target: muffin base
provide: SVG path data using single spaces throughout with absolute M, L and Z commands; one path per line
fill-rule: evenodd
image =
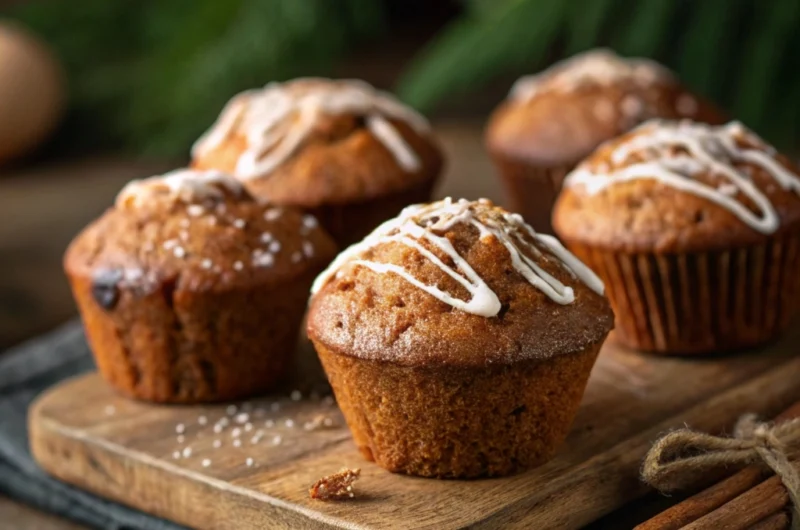
M 392 472 L 427 477 L 452 478 L 471 478 L 508 475 L 543 463 L 552 457 L 565 438 L 577 412 L 590 373 L 602 343 L 591 345 L 581 352 L 561 355 L 544 360 L 529 360 L 508 365 L 466 368 L 429 366 L 413 367 L 337 354 L 315 340 L 315 345 L 340 407 L 360 451 L 365 458 Z
M 557 167 L 539 167 L 498 155 L 492 157 L 505 191 L 508 204 L 511 211 L 521 214 L 526 221 L 539 233 L 552 234 L 551 214 L 554 203 L 561 189 L 564 178 L 574 168 L 574 164 Z
M 325 204 L 315 208 L 305 208 L 309 213 L 313 214 L 341 248 L 345 248 L 363 239 L 379 225 L 385 221 L 396 216 L 406 206 L 419 203 L 429 202 L 436 182 L 432 180 L 415 187 L 400 192 L 392 193 L 359 203 L 333 204 Z
M 80 311 L 88 341 L 100 373 L 113 387 L 129 397 L 163 403 L 194 403 L 241 399 L 270 390 L 285 372 L 293 355 L 312 277 L 304 278 L 282 287 L 197 293 L 173 291 L 166 287 L 146 295 L 129 288 L 120 290 L 118 303 L 110 311 L 100 307 L 92 295 L 92 281 L 81 277 L 69 278 Z
M 698 354 L 727 351 L 760 345 L 776 337 L 788 327 L 800 304 L 800 234 L 782 236 L 769 243 L 721 252 L 695 253 L 679 255 L 632 254 L 596 249 L 589 246 L 567 242 L 567 246 L 604 280 L 607 294 L 617 317 L 614 340 L 630 348 L 665 354 Z

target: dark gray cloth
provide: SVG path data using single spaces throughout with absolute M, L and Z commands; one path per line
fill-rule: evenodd
M 96 528 L 110 529 L 165 530 L 177 530 L 182 528 L 171 523 L 97 497 L 51 478 L 41 470 L 33 460 L 29 452 L 26 417 L 29 405 L 40 393 L 63 379 L 93 369 L 93 362 L 79 322 L 71 322 L 52 332 L 9 350 L 0 356 L 0 493 L 45 510 Z

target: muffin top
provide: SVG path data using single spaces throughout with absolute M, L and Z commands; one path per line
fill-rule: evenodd
M 230 101 L 209 131 L 195 143 L 192 151 L 194 167 L 227 171 L 239 178 L 255 195 L 282 204 L 292 204 L 309 208 L 324 204 L 360 201 L 398 191 L 403 191 L 438 177 L 442 164 L 442 155 L 433 137 L 426 119 L 388 94 L 377 90 L 362 81 L 309 78 L 283 83 L 271 83 L 262 89 L 243 92 Z
M 796 167 L 751 131 L 736 121 L 723 126 L 711 126 L 688 121 L 668 122 L 654 120 L 604 145 L 566 177 L 563 190 L 555 206 L 553 222 L 557 233 L 568 241 L 633 252 L 676 252 L 721 250 L 760 243 L 777 234 L 798 228 L 800 220 L 800 178 Z
M 128 287 L 144 295 L 168 285 L 178 291 L 221 291 L 254 285 L 275 284 L 321 270 L 335 255 L 335 245 L 318 225 L 314 217 L 289 208 L 276 207 L 255 201 L 234 178 L 215 171 L 178 170 L 168 174 L 130 182 L 117 196 L 116 204 L 75 238 L 65 255 L 65 268 L 70 275 L 90 277 L 96 286 L 96 297 L 103 306 L 113 305 L 116 287 Z
M 476 202 L 447 200 L 408 207 L 396 218 L 384 223 L 364 240 L 343 252 L 315 282 L 308 324 L 309 336 L 340 354 L 407 365 L 483 366 L 550 357 L 584 349 L 588 344 L 602 341 L 613 325 L 613 316 L 603 292 L 603 283 L 552 236 L 537 234 L 516 214 L 511 214 L 484 199 Z
M 609 50 L 593 50 L 558 63 L 540 74 L 521 78 L 513 87 L 508 98 L 492 115 L 487 130 L 487 143 L 491 152 L 543 166 L 571 165 L 577 163 L 601 143 L 614 137 L 651 118 L 677 119 L 684 118 L 715 124 L 724 123 L 724 118 L 712 105 L 686 90 L 668 69 L 651 60 L 619 57 Z

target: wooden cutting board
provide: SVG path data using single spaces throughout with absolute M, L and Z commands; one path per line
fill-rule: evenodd
M 636 478 L 641 458 L 658 434 L 684 424 L 716 433 L 730 428 L 739 415 L 749 410 L 770 417 L 800 398 L 800 358 L 795 357 L 800 329 L 782 341 L 759 351 L 701 359 L 680 359 L 645 356 L 607 344 L 597 362 L 572 432 L 556 458 L 542 467 L 510 478 L 466 481 L 422 479 L 391 474 L 361 459 L 333 401 L 307 392 L 270 396 L 244 404 L 195 407 L 154 406 L 129 400 L 117 395 L 94 373 L 64 383 L 41 396 L 29 414 L 32 453 L 44 469 L 59 478 L 106 497 L 195 528 L 238 529 L 331 527 L 346 528 L 570 528 L 584 525 L 616 509 L 647 491 Z M 351 501 L 327 503 L 309 499 L 308 487 L 319 478 L 345 467 L 362 467 L 362 478 L 356 485 L 357 497 Z M 305 383 L 321 380 L 319 368 L 307 344 L 301 346 L 302 363 L 296 376 Z

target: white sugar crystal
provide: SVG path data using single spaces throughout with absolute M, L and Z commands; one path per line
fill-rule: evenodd
M 288 428 L 293 428 L 295 425 L 294 420 L 290 419 L 286 419 L 288 420 L 285 420 L 285 426 Z
M 115 406 L 111 405 L 107 405 L 104 410 L 106 415 L 111 416 L 115 414 L 116 410 Z
M 180 459 L 181 455 L 181 452 L 179 451 L 174 451 L 172 454 L 173 459 Z
M 270 208 L 272 209 L 265 211 L 264 216 L 265 220 L 269 221 L 273 221 L 277 219 L 281 216 L 282 212 L 279 208 Z
M 239 229 L 243 229 L 245 227 L 246 223 L 243 219 L 235 219 L 233 222 L 233 226 L 234 226 Z
M 263 232 L 260 236 L 260 240 L 265 244 L 266 244 L 270 243 L 273 239 L 273 235 L 269 232 Z
M 206 458 L 202 460 L 202 466 L 205 467 L 209 467 L 211 464 L 211 460 Z
M 187 212 L 189 216 L 193 217 L 197 217 L 201 216 L 205 213 L 205 209 L 203 206 L 196 204 L 192 204 L 187 207 Z
M 212 444 L 213 448 L 219 448 L 223 445 L 222 444 L 221 440 L 217 439 L 215 440 L 214 440 Z
M 254 461 L 253 458 L 249 457 L 248 457 L 245 462 L 248 467 L 252 467 L 254 465 Z
M 173 248 L 177 245 L 178 245 L 178 241 L 175 239 L 171 239 L 164 241 L 162 244 L 162 248 L 165 250 L 169 250 Z
M 269 252 L 270 252 L 274 254 L 279 252 L 281 248 L 281 244 L 279 241 L 275 240 L 270 243 L 268 248 Z
M 282 437 L 280 435 L 276 435 L 273 439 L 273 445 L 280 445 L 282 441 Z
M 212 260 L 208 258 L 204 258 L 201 262 L 201 267 L 206 270 L 210 269 L 214 265 L 213 264 Z
M 248 422 L 250 417 L 248 413 L 241 413 L 237 415 L 236 414 L 235 420 L 237 423 L 242 424 Z
M 300 401 L 302 398 L 302 393 L 298 390 L 293 390 L 290 395 L 290 399 L 293 401 Z
M 223 428 L 224 427 L 220 424 L 215 424 L 213 428 L 214 433 L 216 433 L 218 434 L 222 432 Z
M 231 416 L 235 415 L 238 411 L 238 409 L 236 405 L 229 405 L 226 409 L 226 414 L 230 416 Z
M 181 434 L 185 432 L 185 425 L 182 423 L 178 423 L 180 424 L 177 424 L 175 429 L 176 431 L 176 433 Z
M 184 458 L 187 458 L 191 456 L 192 452 L 192 448 L 191 447 L 187 447 L 183 449 L 182 454 Z
M 292 263 L 296 263 L 300 262 L 302 258 L 302 254 L 299 252 L 294 252 L 291 257 L 291 259 Z
M 235 438 L 240 436 L 242 431 L 241 428 L 237 428 L 239 427 L 232 429 L 231 435 L 232 437 L 236 437 Z
M 317 220 L 314 216 L 306 214 L 303 218 L 303 226 L 308 228 L 310 229 L 314 228 L 318 225 L 318 221 Z
M 271 267 L 274 263 L 274 257 L 272 254 L 264 253 L 253 256 L 252 262 L 254 266 L 265 267 Z
M 266 420 L 265 425 L 265 427 L 270 428 L 274 427 L 275 423 L 274 420 L 269 419 L 271 420 Z
M 312 243 L 308 241 L 304 241 L 302 246 L 304 255 L 309 258 L 313 256 L 314 252 L 314 248 Z
M 183 435 L 178 435 L 177 438 L 177 442 L 181 444 L 185 442 L 185 436 Z
M 244 265 L 242 261 L 237 260 L 237 261 L 234 262 L 233 265 L 234 270 L 239 271 L 241 271 L 244 267 Z
M 180 246 L 178 246 L 174 248 L 173 253 L 175 257 L 179 258 L 183 258 L 186 256 L 186 252 L 184 248 Z
M 240 447 L 242 443 L 241 441 L 242 440 L 238 438 L 233 441 L 233 446 L 238 448 L 239 447 Z
M 244 431 L 247 432 L 251 431 L 253 428 L 253 427 L 252 423 L 246 423 L 244 427 Z
M 276 412 L 280 410 L 281 406 L 280 402 L 273 402 L 270 406 L 271 411 Z

